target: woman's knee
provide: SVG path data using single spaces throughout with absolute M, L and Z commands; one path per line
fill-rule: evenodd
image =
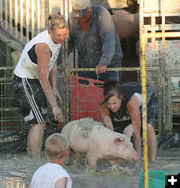
M 147 128 L 150 130 L 154 130 L 154 126 L 153 128 L 152 124 L 147 124 Z
M 153 126 L 151 125 L 153 124 L 147 124 L 147 132 L 152 135 L 155 135 L 155 130 Z

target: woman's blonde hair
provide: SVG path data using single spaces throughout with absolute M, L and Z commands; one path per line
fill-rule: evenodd
M 56 29 L 62 29 L 66 28 L 69 33 L 69 31 L 68 26 L 63 16 L 64 15 L 62 15 L 59 13 L 55 14 L 51 14 L 48 16 L 48 20 L 49 28 L 52 32 L 53 31 Z
M 59 133 L 55 133 L 51 135 L 46 139 L 45 146 L 45 150 L 46 154 L 50 159 L 51 160 L 61 159 L 61 158 L 65 156 L 66 152 L 69 148 L 69 144 L 67 138 L 63 135 Z

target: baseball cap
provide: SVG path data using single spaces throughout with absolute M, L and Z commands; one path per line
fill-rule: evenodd
M 85 17 L 88 9 L 91 4 L 90 0 L 71 0 L 72 10 L 72 16 L 75 17 Z

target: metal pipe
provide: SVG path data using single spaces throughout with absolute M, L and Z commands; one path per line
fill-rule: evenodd
M 149 187 L 148 170 L 148 155 L 147 138 L 147 112 L 146 95 L 146 71 L 145 54 L 145 38 L 143 30 L 143 14 L 144 0 L 140 0 L 140 11 L 139 9 L 140 15 L 140 22 L 139 26 L 140 36 L 140 56 L 141 74 L 142 94 L 142 115 L 143 133 L 143 147 L 144 153 L 143 151 L 144 163 L 144 188 L 148 188 Z
M 24 17 L 23 12 L 23 0 L 20 0 L 20 39 L 24 44 L 24 40 L 22 39 L 24 39 L 23 32 L 23 15 Z
M 30 41 L 29 40 L 29 0 L 26 0 L 26 42 Z
M 34 19 L 34 15 L 35 11 L 34 4 L 34 0 L 31 0 L 31 33 L 32 37 L 31 35 L 32 39 L 34 36 L 34 22 L 35 24 Z
M 154 36 L 154 38 L 169 37 L 180 37 L 180 32 L 164 32 L 160 33 L 143 33 L 143 36 L 146 38 L 153 38 Z
M 12 4 L 12 0 L 9 0 L 9 29 L 10 33 L 12 33 L 12 29 L 13 28 L 12 25 L 13 27 L 12 23 L 13 25 L 12 20 L 12 11 L 13 13 Z
M 18 6 L 18 0 L 15 0 L 14 8 L 15 10 L 15 17 L 14 15 L 15 21 L 15 37 L 18 38 L 18 30 L 17 26 L 18 14 L 18 9 L 19 11 Z
M 107 68 L 106 71 L 139 71 L 142 69 L 139 67 L 123 67 L 119 68 Z M 75 72 L 78 71 L 76 72 L 81 71 L 95 71 L 95 68 L 74 68 L 70 70 L 73 72 Z M 147 70 L 159 70 L 159 67 L 146 67 Z
M 2 16 L 3 10 L 3 5 L 2 0 L 0 0 L 0 26 L 2 26 L 3 20 L 3 14 Z
M 5 29 L 8 30 L 8 1 L 5 1 Z
M 37 0 L 37 5 L 36 3 L 37 8 L 36 6 L 37 18 L 37 33 L 41 32 L 40 31 L 40 0 Z

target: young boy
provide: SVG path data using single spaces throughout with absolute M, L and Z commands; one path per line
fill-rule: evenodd
M 34 174 L 33 175 L 32 179 L 31 184 L 28 188 L 71 188 L 72 186 L 72 181 L 69 175 L 65 169 L 63 168 L 65 161 L 68 157 L 70 152 L 69 148 L 69 144 L 65 136 L 59 133 L 54 133 L 48 137 L 45 143 L 45 153 L 48 157 L 49 158 L 49 162 L 38 168 Z

